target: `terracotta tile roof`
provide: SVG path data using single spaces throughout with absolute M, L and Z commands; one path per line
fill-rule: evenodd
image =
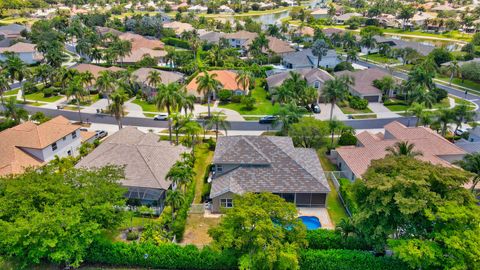
M 229 136 L 219 138 L 213 160 L 213 164 L 226 164 L 239 165 L 234 169 L 217 176 L 212 180 L 211 198 L 216 197 L 227 192 L 241 194 L 245 192 L 282 192 L 313 193 L 326 193 L 330 191 L 325 175 L 321 168 L 318 157 L 314 149 L 295 148 L 290 137 L 251 136 Z
M 167 56 L 167 52 L 163 50 L 155 50 L 147 48 L 141 48 L 133 49 L 132 47 L 132 50 L 130 54 L 122 59 L 119 59 L 125 63 L 135 63 L 141 60 L 146 55 L 148 55 L 154 58 L 159 58 Z
M 219 81 L 222 86 L 223 89 L 235 91 L 236 90 L 240 90 L 243 88 L 236 82 L 236 78 L 237 74 L 235 72 L 227 70 L 215 70 L 211 71 L 208 71 L 208 74 L 215 74 L 218 76 L 215 78 Z M 198 93 L 197 90 L 198 85 L 196 81 L 198 76 L 202 76 L 202 73 L 199 73 L 196 77 L 192 79 L 188 85 L 187 84 L 186 88 L 189 93 L 193 94 L 198 97 L 202 97 L 203 95 Z
M 417 157 L 418 159 L 440 165 L 447 166 L 454 166 L 440 157 L 454 155 L 461 156 L 467 153 L 464 150 L 451 143 L 429 128 L 421 127 L 407 127 L 398 122 L 394 121 L 385 126 L 385 135 L 379 134 L 372 134 L 366 131 L 357 135 L 359 146 L 339 147 L 336 151 L 346 164 L 357 177 L 361 177 L 367 170 L 372 160 L 381 159 L 387 155 L 386 148 L 393 145 L 397 142 L 402 141 L 407 141 L 415 145 L 414 150 L 421 151 L 423 155 Z
M 283 40 L 279 39 L 275 37 L 268 37 L 268 42 L 269 40 L 268 46 L 268 50 L 266 51 L 271 51 L 275 53 L 280 55 L 286 53 L 294 52 L 296 50 L 291 47 L 290 47 L 289 43 Z
M 37 125 L 32 122 L 26 122 L 9 129 L 0 132 L 0 176 L 10 174 L 14 174 L 23 172 L 25 168 L 33 166 L 40 166 L 44 162 L 32 156 L 21 148 L 43 149 L 80 128 L 80 126 L 70 124 L 68 120 L 62 116 L 58 116 L 51 120 L 39 125 Z
M 168 141 L 159 141 L 159 137 L 152 133 L 144 133 L 134 127 L 125 127 L 109 137 L 103 142 L 93 151 L 79 162 L 75 167 L 94 168 L 104 166 L 109 164 L 114 165 L 125 166 L 125 179 L 120 182 L 125 186 L 130 187 L 137 187 L 161 189 L 168 189 L 172 183 L 164 178 L 174 163 L 179 160 L 181 154 L 189 150 L 187 147 L 171 145 Z
M 9 47 L 6 47 L 0 48 L 0 53 L 8 52 L 21 53 L 29 53 L 29 52 L 33 53 L 37 52 L 35 48 L 36 45 L 35 44 L 20 42 L 18 42 Z
M 96 136 L 96 132 L 84 131 L 80 131 L 80 134 L 82 142 L 85 142 L 91 139 Z
M 177 35 L 179 35 L 187 31 L 191 31 L 195 29 L 191 24 L 179 22 L 177 21 L 172 21 L 174 22 L 164 23 L 163 26 L 165 28 L 174 30 Z
M 258 35 L 257 33 L 243 30 L 242 31 L 238 31 L 233 33 L 228 33 L 224 35 L 224 38 L 229 39 L 249 40 L 251 40 L 255 39 Z
M 145 48 L 153 50 L 159 49 L 163 49 L 164 48 L 164 44 L 162 41 L 158 40 L 145 38 L 144 36 L 136 34 L 129 32 L 127 32 L 120 35 L 119 36 L 120 39 L 125 40 L 129 40 L 132 44 L 132 51 L 142 48 Z
M 100 74 L 100 72 L 105 71 L 110 71 L 114 72 L 119 71 L 124 71 L 125 69 L 113 66 L 111 67 L 106 68 L 104 67 L 91 64 L 86 64 L 82 63 L 72 67 L 74 69 L 75 69 L 81 73 L 83 73 L 89 71 L 96 79 Z

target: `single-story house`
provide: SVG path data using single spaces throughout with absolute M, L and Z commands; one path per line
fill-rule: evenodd
M 292 29 L 292 37 L 300 37 L 304 39 L 306 41 L 313 41 L 313 38 L 315 31 L 312 27 L 306 26 L 290 26 Z
M 393 49 L 399 49 L 410 48 L 415 50 L 421 55 L 425 56 L 429 54 L 435 47 L 435 46 L 413 41 L 408 41 L 396 38 L 387 37 L 381 36 L 373 36 L 377 43 L 377 47 L 368 49 L 365 47 L 361 47 L 361 52 L 365 54 L 370 53 L 375 53 L 379 51 L 379 44 L 388 44 Z
M 7 47 L 1 47 L 0 50 L 0 61 L 5 61 L 7 57 L 5 53 L 7 52 L 11 52 L 17 55 L 24 63 L 29 64 L 33 64 L 39 62 L 43 60 L 43 55 L 39 52 L 36 50 L 36 46 L 37 45 L 29 43 L 19 42 Z
M 233 198 L 235 194 L 242 194 L 248 192 L 269 192 L 276 194 L 299 207 L 326 207 L 326 197 L 330 191 L 329 186 L 315 150 L 306 148 L 295 148 L 291 138 L 287 137 L 261 136 L 226 136 L 218 139 L 213 159 L 214 174 L 212 178 L 210 197 L 212 201 L 212 213 L 220 213 L 223 208 L 229 208 L 233 206 Z
M 308 85 L 316 88 L 320 92 L 322 88 L 326 81 L 333 79 L 333 76 L 324 70 L 316 68 L 307 68 L 303 69 L 300 69 L 292 71 L 285 71 L 271 75 L 266 78 L 268 89 L 271 92 L 278 87 L 282 85 L 284 81 L 291 77 L 291 72 L 294 72 L 300 74 L 302 78 L 306 80 Z
M 7 24 L 9 25 L 0 26 L 0 35 L 3 36 L 4 36 L 4 38 L 16 39 L 21 38 L 21 35 L 22 31 L 26 30 L 26 27 L 22 25 L 18 24 Z
M 326 19 L 330 17 L 328 13 L 328 9 L 326 8 L 320 8 L 315 10 L 310 13 L 315 19 Z
M 184 78 L 184 74 L 178 72 L 174 72 L 161 70 L 150 68 L 140 68 L 132 73 L 133 77 L 135 77 L 135 81 L 140 84 L 144 93 L 148 97 L 152 97 L 156 95 L 156 90 L 148 84 L 148 77 L 151 71 L 155 71 L 159 73 L 161 80 L 162 84 L 178 83 L 183 82 Z
M 450 167 L 454 161 L 461 160 L 466 153 L 464 150 L 453 144 L 429 128 L 423 127 L 408 127 L 396 121 L 384 125 L 385 133 L 373 134 L 367 131 L 362 132 L 356 136 L 358 141 L 356 146 L 350 146 L 340 147 L 333 151 L 332 155 L 336 158 L 336 163 L 344 176 L 352 181 L 361 177 L 367 170 L 373 160 L 384 158 L 388 153 L 385 148 L 393 146 L 396 142 L 405 141 L 414 145 L 414 150 L 422 152 L 422 155 L 415 158 L 435 164 Z
M 283 56 L 282 64 L 285 68 L 290 69 L 313 68 L 317 66 L 317 57 L 313 55 L 312 50 L 310 49 L 305 49 L 303 50 L 285 54 Z M 341 62 L 335 50 L 328 50 L 327 55 L 323 56 L 320 62 L 321 67 L 329 68 L 333 68 Z
M 217 74 L 215 79 L 219 81 L 220 85 L 220 89 L 232 91 L 234 95 L 244 95 L 248 94 L 249 89 L 244 89 L 238 84 L 236 79 L 237 75 L 234 71 L 224 70 L 213 70 L 208 72 L 208 74 Z M 187 85 L 186 88 L 189 93 L 194 95 L 198 98 L 202 98 L 204 97 L 203 93 L 199 93 L 197 90 L 198 87 L 197 80 L 198 77 L 203 76 L 203 73 L 199 73 L 196 77 L 191 80 Z M 213 92 L 211 97 L 215 99 L 215 95 Z
M 234 13 L 234 10 L 228 6 L 224 5 L 221 5 L 218 9 L 219 12 L 222 13 Z
M 237 32 L 224 34 L 223 37 L 229 41 L 231 47 L 247 50 L 252 42 L 258 35 L 257 33 L 245 31 L 243 30 Z
M 186 10 L 189 12 L 198 13 L 207 13 L 208 8 L 205 6 L 199 5 L 195 5 L 190 7 Z
M 147 55 L 152 57 L 160 63 L 164 63 L 165 61 L 164 59 L 167 53 L 164 49 L 163 51 L 164 46 L 163 42 L 157 39 L 151 38 L 147 38 L 143 36 L 129 32 L 119 35 L 119 39 L 130 41 L 132 46 L 131 53 L 125 57 L 118 60 L 124 63 L 131 64 L 140 61 L 143 57 Z
M 341 15 L 336 16 L 338 15 L 333 16 L 333 20 L 335 24 L 343 24 L 350 19 L 354 17 L 363 17 L 363 15 L 362 14 L 353 12 L 354 13 L 345 13 Z
M 108 33 L 112 34 L 113 35 L 118 36 L 122 35 L 122 32 L 112 28 L 100 26 L 97 26 L 94 28 L 96 32 L 97 33 L 102 36 L 103 36 Z
M 345 33 L 345 30 L 336 28 L 325 28 L 323 29 L 322 30 L 322 31 L 325 35 L 326 37 L 330 37 L 335 34 L 342 35 Z
M 341 71 L 334 74 L 337 76 L 341 76 L 346 75 L 352 77 L 354 80 L 354 84 L 350 87 L 350 91 L 352 95 L 358 96 L 367 100 L 370 102 L 381 102 L 383 93 L 380 89 L 376 88 L 373 84 L 374 80 L 379 80 L 387 76 L 392 76 L 388 73 L 378 68 L 370 68 L 368 69 L 352 71 Z M 393 95 L 393 93 L 390 94 Z
M 191 24 L 179 22 L 177 21 L 171 21 L 173 22 L 168 22 L 163 24 L 163 28 L 173 30 L 177 36 L 180 36 L 183 32 L 187 32 L 192 31 L 195 29 Z
M 180 145 L 176 146 L 167 141 L 160 141 L 158 136 L 151 132 L 145 133 L 134 127 L 125 127 L 109 137 L 104 141 L 93 151 L 85 157 L 75 166 L 78 168 L 96 168 L 108 165 L 124 166 L 125 170 L 125 179 L 121 180 L 121 184 L 126 187 L 128 191 L 125 196 L 130 199 L 135 199 L 140 201 L 141 203 L 160 207 L 162 209 L 167 190 L 171 187 L 171 181 L 167 180 L 166 176 L 173 164 L 181 158 L 181 154 L 189 151 L 189 149 Z
M 0 132 L 0 177 L 9 175 L 23 173 L 28 167 L 38 167 L 43 165 L 54 159 L 56 155 L 60 157 L 73 156 L 78 155 L 78 150 L 82 142 L 82 138 L 89 139 L 91 135 L 89 132 L 80 131 L 81 126 L 77 125 L 71 124 L 68 119 L 62 116 L 57 117 L 38 125 L 30 121 L 18 125 Z
M 126 69 L 114 66 L 108 68 L 92 64 L 81 63 L 73 66 L 71 68 L 76 70 L 81 73 L 90 72 L 96 80 L 102 71 L 109 71 L 114 72 L 121 71 L 125 71 Z
M 269 36 L 268 38 L 267 36 L 268 42 L 268 49 L 264 51 L 266 52 L 264 53 L 268 53 L 272 52 L 277 55 L 282 56 L 289 53 L 295 52 L 296 50 L 290 46 L 289 42 L 283 40 L 275 37 Z

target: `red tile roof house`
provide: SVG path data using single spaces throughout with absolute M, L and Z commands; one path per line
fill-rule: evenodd
M 361 178 L 370 165 L 372 160 L 382 159 L 388 154 L 386 148 L 400 141 L 408 141 L 408 143 L 414 144 L 414 150 L 422 152 L 422 156 L 415 157 L 421 160 L 448 167 L 453 166 L 452 162 L 462 159 L 466 153 L 464 150 L 453 144 L 429 128 L 423 127 L 407 127 L 398 122 L 394 121 L 385 126 L 385 133 L 373 134 L 365 131 L 357 135 L 358 142 L 356 146 L 350 146 L 340 147 L 333 151 L 332 155 L 336 160 L 336 164 L 345 177 L 353 181 L 354 179 Z
M 83 141 L 90 141 L 94 133 L 80 131 L 81 126 L 72 124 L 71 125 L 68 119 L 62 116 L 58 116 L 48 121 L 39 125 L 29 121 L 0 132 L 0 177 L 12 174 L 18 174 L 24 172 L 26 168 L 42 166 L 56 157 L 54 156 L 64 157 L 78 154 L 78 149 Z
M 160 63 L 165 63 L 165 57 L 168 53 L 164 50 L 164 44 L 161 40 L 149 39 L 137 34 L 128 32 L 120 35 L 119 38 L 123 40 L 129 40 L 132 45 L 131 53 L 118 61 L 128 64 L 133 64 L 140 61 L 146 54 L 156 59 Z
M 245 95 L 249 93 L 247 88 L 245 92 L 236 80 L 237 73 L 233 71 L 225 70 L 214 70 L 212 71 L 208 71 L 208 74 L 217 74 L 216 78 L 220 83 L 221 89 L 233 91 L 233 95 Z M 199 93 L 197 90 L 198 86 L 197 82 L 197 78 L 203 75 L 203 73 L 200 73 L 190 81 L 186 87 L 187 91 L 191 94 L 195 95 L 198 98 L 202 98 L 204 97 L 203 93 Z M 212 98 L 215 99 L 215 95 L 213 92 Z

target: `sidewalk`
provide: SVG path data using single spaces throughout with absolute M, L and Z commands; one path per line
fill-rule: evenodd
M 377 118 L 390 118 L 401 117 L 401 115 L 391 111 L 381 103 L 377 102 L 370 102 L 368 106 L 372 111 L 374 113 L 377 115 Z

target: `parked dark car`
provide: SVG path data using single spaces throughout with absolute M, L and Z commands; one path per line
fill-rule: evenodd
M 96 131 L 96 135 L 95 135 L 97 139 L 100 139 L 105 137 L 108 136 L 108 132 L 103 130 L 96 130 L 95 133 Z
M 311 104 L 311 110 L 313 113 L 317 113 L 317 114 L 321 112 L 321 110 L 319 104 L 315 103 L 313 104 Z
M 259 123 L 262 124 L 271 124 L 278 118 L 275 116 L 270 116 L 272 115 L 268 116 L 267 116 L 260 118 Z

